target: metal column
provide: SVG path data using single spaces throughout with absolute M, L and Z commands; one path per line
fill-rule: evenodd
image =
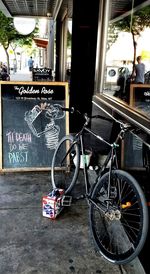
M 95 83 L 95 92 L 102 92 L 103 86 L 104 77 L 105 71 L 105 61 L 106 55 L 107 37 L 108 25 L 109 19 L 110 5 L 110 1 L 108 0 L 101 0 L 99 10 L 98 32 L 97 46 L 96 61 Z
M 48 41 L 47 54 L 48 58 L 47 67 L 52 69 L 53 71 L 54 69 L 54 20 L 48 19 Z

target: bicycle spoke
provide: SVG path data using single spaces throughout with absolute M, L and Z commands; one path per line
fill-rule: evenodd
M 65 190 L 65 194 L 70 192 L 72 189 L 76 181 L 78 175 L 79 167 L 79 150 L 78 145 L 74 143 L 73 138 L 71 135 L 64 137 L 60 142 L 57 147 L 52 160 L 52 169 L 51 176 L 52 180 L 53 188 L 62 188 Z M 75 156 L 76 158 L 76 164 L 75 161 Z
M 116 170 L 118 171 L 112 171 L 110 185 L 110 190 L 108 192 L 109 173 L 105 174 L 99 181 L 94 190 L 93 196 L 95 203 L 97 203 L 99 208 L 103 207 L 103 212 L 91 203 L 91 225 L 93 236 L 97 246 L 104 257 L 108 260 L 112 262 L 122 263 L 131 261 L 139 252 L 142 247 L 145 240 L 145 235 L 143 231 L 147 232 L 147 212 L 145 199 L 141 189 L 137 185 L 137 183 L 134 178 L 130 176 L 125 172 Z M 108 199 L 107 195 L 110 191 L 110 197 Z

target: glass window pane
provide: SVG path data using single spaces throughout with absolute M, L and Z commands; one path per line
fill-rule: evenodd
M 133 83 L 150 83 L 150 48 L 149 44 L 150 30 L 150 8 L 149 1 L 128 1 L 112 1 L 112 4 L 110 8 L 110 18 L 108 26 L 107 45 L 106 59 L 103 92 L 108 95 L 113 96 L 126 102 L 130 105 L 130 85 Z M 137 56 L 141 56 L 141 61 L 144 65 L 137 66 L 138 62 L 137 61 Z M 136 107 L 136 104 L 133 105 Z

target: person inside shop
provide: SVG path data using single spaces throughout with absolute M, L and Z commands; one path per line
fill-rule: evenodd
M 28 61 L 29 72 L 30 71 L 32 71 L 34 63 L 34 60 L 32 58 L 32 56 L 31 56 Z
M 137 57 L 137 63 L 139 63 L 135 65 L 134 74 L 135 74 L 135 78 L 134 83 L 139 84 L 144 84 L 144 79 L 145 69 L 145 65 L 146 64 L 142 63 L 142 57 L 140 56 Z
M 1 62 L 0 65 L 0 74 L 1 80 L 5 81 L 9 81 L 10 79 L 10 78 L 7 67 L 4 63 Z

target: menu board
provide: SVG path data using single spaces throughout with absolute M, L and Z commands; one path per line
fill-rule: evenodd
M 61 107 L 68 107 L 68 84 L 63 82 L 63 83 L 55 82 L 48 84 L 39 83 L 37 84 L 23 82 L 14 84 L 10 82 L 9 84 L 0 83 L 1 89 L 1 115 L 2 119 L 1 132 L 1 151 L 2 149 L 1 169 L 20 169 L 24 168 L 28 169 L 41 168 L 51 168 L 51 162 L 54 151 L 60 139 L 69 132 L 68 121 L 68 114 L 61 109 Z
M 130 106 L 136 108 L 136 110 L 147 116 L 149 119 L 150 117 L 150 85 L 140 84 L 132 84 L 130 90 Z

